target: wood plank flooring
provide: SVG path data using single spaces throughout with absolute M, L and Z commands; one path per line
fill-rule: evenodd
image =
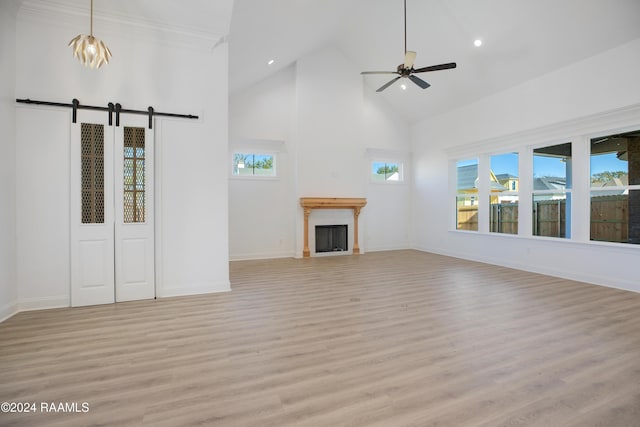
M 391 251 L 352 256 L 231 262 L 231 293 L 20 313 L 0 325 L 0 402 L 36 402 L 39 412 L 27 414 L 0 413 L 1 426 L 186 426 L 190 425 L 241 426 L 640 426 L 640 295 L 617 290 L 414 251 Z M 40 403 L 88 402 L 87 413 L 41 413 Z

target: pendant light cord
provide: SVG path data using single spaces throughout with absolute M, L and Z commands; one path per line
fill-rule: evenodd
M 91 0 L 90 17 L 90 35 L 93 36 L 93 0 Z M 406 42 L 405 40 L 405 44 L 406 46 Z
M 404 46 L 405 54 L 406 56 L 407 48 L 407 33 L 406 26 L 407 28 L 406 21 L 406 0 L 404 0 Z

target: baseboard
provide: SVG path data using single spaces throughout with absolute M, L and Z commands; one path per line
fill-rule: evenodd
M 373 246 L 367 246 L 367 252 L 377 252 L 386 251 L 407 250 L 412 248 L 408 245 L 404 244 L 400 244 L 396 245 L 384 246 L 377 247 Z
M 70 307 L 70 300 L 68 296 L 51 296 L 53 297 L 32 298 L 22 299 L 18 302 L 7 304 L 0 308 L 0 322 L 5 321 L 19 312 L 57 308 Z M 158 297 L 169 297 L 224 292 L 230 291 L 230 281 L 215 284 L 214 283 L 192 284 L 188 286 L 167 288 L 158 291 Z
M 620 279 L 609 276 L 598 276 L 581 274 L 581 272 L 570 272 L 547 268 L 543 266 L 533 266 L 526 264 L 502 262 L 492 258 L 480 256 L 471 256 L 442 250 L 434 248 L 422 247 L 414 247 L 413 249 L 445 256 L 509 268 L 570 280 L 582 282 L 589 284 L 640 293 L 640 284 L 635 282 Z
M 231 261 L 256 260 L 267 259 L 290 258 L 296 258 L 295 252 L 283 251 L 285 252 L 265 252 L 261 253 L 241 254 L 230 254 L 229 260 Z
M 227 292 L 231 290 L 230 281 L 215 283 L 194 283 L 179 287 L 175 286 L 171 287 L 166 287 L 161 289 L 157 289 L 157 297 L 161 298 L 192 295 L 205 294 L 223 292 Z
M 294 252 L 268 252 L 266 253 L 240 254 L 230 255 L 230 261 L 262 260 L 265 259 L 294 258 L 302 258 L 302 256 L 298 255 Z M 362 255 L 366 252 L 379 252 L 384 251 L 404 250 L 411 249 L 407 244 L 400 244 L 399 245 L 395 245 L 375 247 L 371 247 L 367 246 L 365 251 L 363 247 L 360 248 Z
M 13 302 L 11 303 L 3 305 L 5 306 L 0 307 L 0 323 L 3 322 L 19 312 L 19 307 L 17 302 Z
M 19 299 L 19 311 L 28 311 L 46 309 L 66 307 L 70 307 L 70 300 L 69 296 L 53 296 L 49 297 L 33 298 Z

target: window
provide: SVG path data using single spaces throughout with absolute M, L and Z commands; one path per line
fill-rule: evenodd
M 465 230 L 478 231 L 478 159 L 471 159 L 473 160 L 459 161 L 456 165 L 456 178 L 457 182 L 456 191 L 456 229 L 461 230 Z
M 123 180 L 124 186 L 123 193 L 124 201 L 123 205 L 124 209 L 124 223 L 132 223 L 145 222 L 145 128 L 135 127 L 124 127 L 124 153 Z
M 637 131 L 591 139 L 590 144 L 590 184 L 591 188 L 590 201 L 590 240 L 640 244 L 640 130 Z
M 564 238 L 570 237 L 570 220 L 572 149 L 571 143 L 560 144 L 533 149 L 533 236 L 559 237 Z
M 379 161 L 375 161 L 371 163 L 372 182 L 398 182 L 403 181 L 402 163 L 396 162 Z
M 259 154 L 233 153 L 233 167 L 232 172 L 234 176 L 268 176 L 272 177 L 276 176 L 275 161 L 275 156 L 271 154 Z
M 507 153 L 505 154 L 491 156 L 490 187 L 490 231 L 499 233 L 514 234 L 518 234 L 518 204 L 519 200 L 518 189 L 518 153 Z

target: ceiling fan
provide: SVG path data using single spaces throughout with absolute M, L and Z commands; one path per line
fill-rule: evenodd
M 424 89 L 431 87 L 429 83 L 414 75 L 414 74 L 419 73 L 443 70 L 456 68 L 456 64 L 455 62 L 429 66 L 416 69 L 414 67 L 416 52 L 407 50 L 406 11 L 406 0 L 404 0 L 404 40 L 405 54 L 404 63 L 398 65 L 396 71 L 365 71 L 361 72 L 362 75 L 373 74 L 395 74 L 399 76 L 394 78 L 375 91 L 380 93 L 401 78 L 408 78 L 418 86 Z

